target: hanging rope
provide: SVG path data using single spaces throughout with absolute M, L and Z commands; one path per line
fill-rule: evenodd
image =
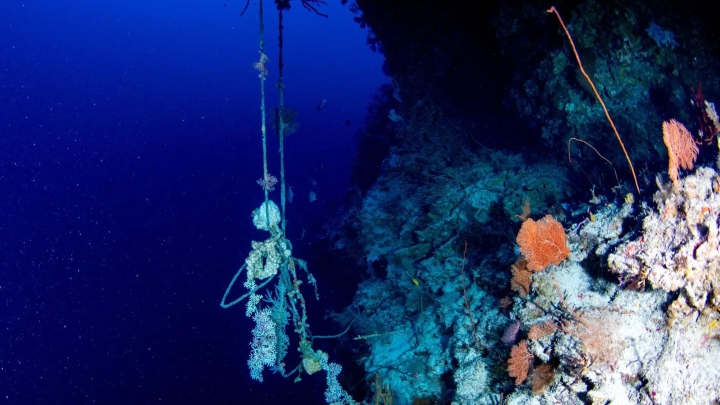
M 284 234 L 286 222 L 286 186 L 285 179 L 284 156 L 284 138 L 285 132 L 284 109 L 284 105 L 283 60 L 283 18 L 282 9 L 278 10 L 279 20 L 279 53 L 278 58 L 279 70 L 278 68 L 279 76 L 277 86 L 279 94 L 279 103 L 277 120 L 278 126 L 279 147 L 280 161 L 281 195 L 281 213 L 282 217 L 281 228 Z
M 261 102 L 261 126 L 262 138 L 263 160 L 263 184 L 265 203 L 265 216 L 268 228 L 270 226 L 269 221 L 269 206 L 268 202 L 270 185 L 269 187 L 270 176 L 268 172 L 267 153 L 266 109 L 265 102 L 265 82 L 268 72 L 266 66 L 268 59 L 264 52 L 265 43 L 264 42 L 264 29 L 263 6 L 262 0 L 259 0 L 259 61 L 255 66 L 260 72 L 259 76 L 260 80 Z
M 321 369 L 326 371 L 329 385 L 328 392 L 332 392 L 333 404 L 358 404 L 335 380 L 341 369 L 339 364 L 328 362 L 328 355 L 320 350 L 313 350 L 312 345 L 315 338 L 338 338 L 350 330 L 349 325 L 342 333 L 331 336 L 313 336 L 308 326 L 306 303 L 300 288 L 303 282 L 298 279 L 298 267 L 306 273 L 307 282 L 315 288 L 315 299 L 319 300 L 316 281 L 308 269 L 306 261 L 292 257 L 292 243 L 285 238 L 285 222 L 286 192 L 284 158 L 284 136 L 293 133 L 296 126 L 293 116 L 285 116 L 283 74 L 283 37 L 282 12 L 285 7 L 289 8 L 289 0 L 277 0 L 279 15 L 279 79 L 277 85 L 279 93 L 279 106 L 275 115 L 280 146 L 281 211 L 269 197 L 269 193 L 278 180 L 268 173 L 265 83 L 268 73 L 267 65 L 268 59 L 264 52 L 263 0 L 259 0 L 259 61 L 252 66 L 259 71 L 261 98 L 261 123 L 263 158 L 263 179 L 259 182 L 263 187 L 265 199 L 261 208 L 253 211 L 253 223 L 257 229 L 269 231 L 271 236 L 263 242 L 253 241 L 250 253 L 227 287 L 220 304 L 225 309 L 247 299 L 246 316 L 256 319 L 256 330 L 261 327 L 261 322 L 275 330 L 277 341 L 290 342 L 285 330 L 291 321 L 299 340 L 299 350 L 302 354 L 302 360 L 291 372 L 286 372 L 284 360 L 287 354 L 287 346 L 271 354 L 261 353 L 262 343 L 254 338 L 251 344 L 253 348 L 248 363 L 252 378 L 261 381 L 263 369 L 270 368 L 287 378 L 297 373 L 296 382 L 303 372 L 311 374 Z M 249 291 L 227 304 L 228 295 L 244 269 L 248 279 L 243 285 Z M 312 5 L 315 1 L 324 5 L 324 0 L 302 0 L 304 7 L 317 12 Z M 274 291 L 259 293 L 273 280 L 277 280 Z M 274 314 L 271 319 L 260 320 L 269 310 Z M 261 309 L 261 301 L 270 305 L 263 304 Z

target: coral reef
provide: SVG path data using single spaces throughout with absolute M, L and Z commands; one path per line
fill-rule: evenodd
M 526 164 L 519 156 L 481 150 L 473 155 L 465 153 L 450 166 L 438 166 L 436 157 L 447 149 L 427 143 L 415 146 L 423 152 L 397 149 L 398 165 L 388 168 L 367 193 L 357 215 L 366 266 L 371 277 L 361 284 L 351 309 L 357 316 L 352 331 L 368 345 L 363 364 L 369 377 L 379 372 L 397 404 L 411 404 L 415 398 L 433 398 L 438 403 L 469 404 L 615 403 L 642 404 L 672 403 L 705 404 L 720 399 L 715 389 L 720 373 L 710 366 L 720 360 L 717 300 L 717 223 L 720 212 L 720 181 L 714 169 L 703 167 L 673 183 L 659 184 L 652 205 L 628 194 L 614 202 L 595 196 L 589 204 L 561 204 L 557 187 L 529 187 L 526 176 L 541 183 L 559 172 L 543 172 L 545 166 Z M 540 201 L 531 211 L 551 212 L 565 223 L 566 237 L 540 237 L 557 248 L 566 243 L 569 254 L 543 261 L 540 272 L 527 271 L 527 283 L 509 303 L 510 263 L 523 249 L 513 244 L 519 221 L 532 224 L 530 209 L 519 189 L 531 201 Z M 461 245 L 467 239 L 471 253 L 463 259 Z M 517 271 L 528 264 L 518 259 L 513 268 Z M 538 235 L 554 232 L 554 226 L 546 226 Z
M 412 75 L 400 55 L 426 61 L 427 54 L 410 55 L 375 9 L 361 20 L 378 29 L 371 40 L 387 47 L 395 97 L 381 113 L 392 141 L 376 181 L 363 190 L 345 221 L 348 237 L 335 244 L 367 271 L 350 308 L 336 319 L 355 319 L 351 332 L 363 342 L 361 363 L 369 383 L 381 377 L 384 392 L 394 392 L 393 403 L 404 405 L 428 400 L 438 404 L 705 404 L 720 401 L 717 389 L 720 373 L 713 365 L 720 362 L 720 268 L 718 264 L 718 219 L 720 215 L 720 179 L 708 162 L 715 159 L 715 108 L 701 95 L 700 80 L 711 95 L 718 88 L 712 47 L 671 4 L 584 1 L 563 13 L 585 70 L 596 86 L 596 93 L 580 71 L 561 29 L 539 17 L 545 10 L 530 4 L 504 8 L 492 17 L 501 53 L 516 62 L 504 100 L 524 127 L 525 133 L 495 132 L 495 116 L 484 112 L 471 124 L 450 117 L 448 100 L 438 97 L 440 84 L 428 79 L 445 59 L 429 59 L 422 70 Z M 595 94 L 606 103 L 638 174 L 637 186 L 615 168 L 626 164 Z M 662 122 L 672 118 L 690 124 L 680 135 L 679 126 L 666 128 L 669 151 L 663 143 Z M 673 182 L 661 181 L 668 166 Z
M 681 291 L 679 306 L 684 308 L 688 305 L 697 310 L 720 308 L 720 258 L 718 234 L 718 223 L 720 212 L 720 178 L 712 168 L 703 167 L 685 178 L 676 187 L 671 184 L 660 185 L 660 190 L 655 193 L 654 200 L 656 207 L 644 218 L 642 235 L 638 238 L 626 241 L 617 247 L 609 257 L 610 271 L 620 275 L 622 279 L 639 283 L 647 283 L 654 288 L 659 288 L 669 292 Z

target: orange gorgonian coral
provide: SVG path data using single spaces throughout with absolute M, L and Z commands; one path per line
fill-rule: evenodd
M 566 242 L 566 234 L 562 225 L 550 215 L 548 215 L 537 221 L 530 219 L 526 220 L 522 225 L 517 237 L 517 242 L 520 247 L 520 251 L 527 261 L 527 268 L 537 272 L 541 271 L 550 264 L 559 265 L 563 260 L 569 256 L 570 252 Z
M 678 168 L 689 170 L 693 169 L 699 150 L 690 133 L 684 125 L 672 118 L 671 120 L 663 122 L 663 140 L 668 150 L 669 159 L 668 170 L 668 175 L 676 186 L 679 180 L 679 173 Z

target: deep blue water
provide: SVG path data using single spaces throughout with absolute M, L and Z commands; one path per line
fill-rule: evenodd
M 249 215 L 264 199 L 256 180 L 262 176 L 259 80 L 251 65 L 258 60 L 258 2 L 253 1 L 243 18 L 238 15 L 245 2 L 201 1 L 11 1 L 3 2 L 0 18 L 0 404 L 193 404 L 321 402 L 325 378 L 307 378 L 298 385 L 267 373 L 263 384 L 250 380 L 247 364 L 252 321 L 244 316 L 244 308 L 220 309 L 219 302 L 230 279 L 249 252 L 251 239 L 264 238 L 253 227 Z M 344 195 L 349 183 L 355 140 L 373 92 L 388 80 L 381 72 L 382 56 L 370 51 L 350 11 L 335 1 L 322 9 L 331 17 L 324 19 L 295 5 L 285 16 L 286 104 L 299 112 L 300 131 L 287 139 L 288 182 L 296 195 L 288 210 L 288 235 L 300 252 L 316 237 L 328 209 Z M 270 2 L 265 9 L 266 38 L 270 72 L 266 85 L 268 109 L 277 104 L 277 15 Z M 336 326 L 321 318 L 310 322 L 317 334 L 335 332 Z M 278 175 L 277 142 L 269 135 L 271 173 Z M 321 270 L 318 279 L 321 297 L 332 297 L 332 285 L 324 284 Z M 319 201 L 308 202 L 309 191 L 316 191 Z M 321 112 L 315 108 L 323 98 L 329 101 Z M 311 267 L 323 268 L 307 257 Z M 309 234 L 300 242 L 303 227 Z

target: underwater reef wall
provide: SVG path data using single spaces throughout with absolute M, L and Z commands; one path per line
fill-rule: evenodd
M 369 376 L 379 375 L 395 395 L 393 403 L 410 404 L 422 399 L 455 404 L 509 404 L 662 403 L 706 404 L 720 399 L 717 389 L 720 373 L 714 365 L 720 360 L 720 313 L 718 303 L 718 223 L 720 216 L 720 178 L 713 167 L 701 167 L 675 185 L 658 174 L 658 190 L 651 201 L 636 200 L 632 193 L 595 197 L 596 201 L 584 203 L 562 201 L 562 172 L 549 165 L 524 163 L 522 156 L 485 151 L 467 155 L 453 167 L 441 167 L 444 148 L 425 143 L 419 152 L 397 150 L 398 166 L 388 169 L 368 192 L 358 212 L 360 239 L 366 251 L 358 261 L 366 264 L 369 277 L 360 286 L 350 311 L 356 314 L 353 333 L 367 345 L 363 364 Z M 569 256 L 557 264 L 546 263 L 539 269 L 527 270 L 526 287 L 516 289 L 522 259 L 511 265 L 522 252 L 513 239 L 521 221 L 526 224 L 546 211 L 563 220 L 561 231 Z
M 718 223 L 720 216 L 720 183 L 717 165 L 719 125 L 713 102 L 719 94 L 717 49 L 695 3 L 603 3 L 590 1 L 558 3 L 586 69 L 606 103 L 638 172 L 640 192 L 635 191 L 622 151 L 556 20 L 547 16 L 547 4 L 483 4 L 483 14 L 462 14 L 464 1 L 450 6 L 426 29 L 417 28 L 434 7 L 423 1 L 412 7 L 357 1 L 363 14 L 359 19 L 373 30 L 370 41 L 387 56 L 386 68 L 393 78 L 393 106 L 386 118 L 386 128 L 394 134 L 377 181 L 362 194 L 345 218 L 347 240 L 337 243 L 366 276 L 346 314 L 335 315 L 338 320 L 354 319 L 352 344 L 367 375 L 367 384 L 393 397 L 392 404 L 606 404 L 704 404 L 720 402 L 720 370 L 720 281 Z M 698 168 L 681 167 L 676 182 L 668 180 L 668 151 L 663 142 L 663 122 L 672 118 L 685 123 L 697 150 L 692 158 Z M 528 238 L 553 247 L 549 255 L 533 257 L 525 246 Z M 398 7 L 417 18 L 411 23 L 391 19 Z M 458 31 L 472 20 L 487 22 L 483 29 Z M 553 225 L 536 226 L 532 237 L 521 230 L 544 221 Z M 465 90 L 457 92 L 458 78 L 466 77 Z M 492 26 L 493 40 L 481 39 Z

